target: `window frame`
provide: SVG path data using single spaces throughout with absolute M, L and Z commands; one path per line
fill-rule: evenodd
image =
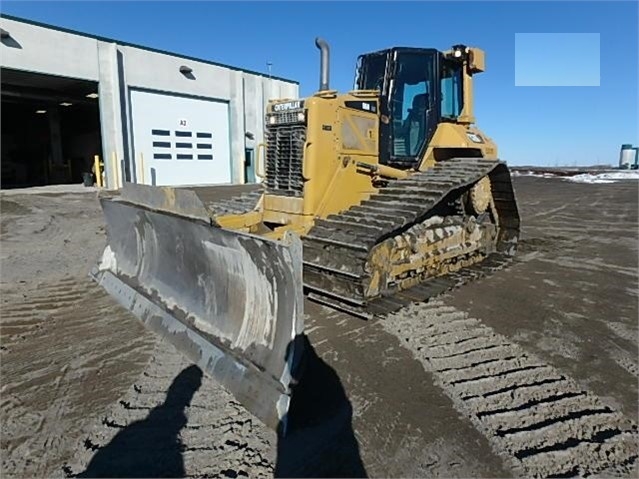
M 463 86 L 464 81 L 463 72 L 463 63 L 455 61 L 454 59 L 442 58 L 440 62 L 439 83 L 441 88 L 439 88 L 441 97 L 440 102 L 440 114 L 442 121 L 457 121 L 463 110 L 464 106 L 464 90 Z M 456 77 L 458 78 L 457 95 L 458 99 L 457 104 L 457 115 L 444 115 L 444 90 L 443 86 L 445 78 L 443 74 L 445 66 L 451 66 L 456 72 Z M 453 78 L 453 76 L 448 78 Z
M 388 101 L 390 125 L 388 135 L 389 163 L 399 165 L 409 165 L 418 163 L 422 157 L 433 134 L 439 121 L 440 115 L 440 109 L 441 93 L 439 87 L 440 69 L 440 52 L 434 49 L 404 48 L 398 48 L 393 50 L 391 58 L 391 72 L 388 89 Z M 414 54 L 425 56 L 426 60 L 424 64 L 425 66 L 429 65 L 431 75 L 427 82 L 431 82 L 428 90 L 429 96 L 429 105 L 430 115 L 428 116 L 423 138 L 419 147 L 415 154 L 395 155 L 395 132 L 392 124 L 394 115 L 393 108 L 394 101 L 393 97 L 396 93 L 395 82 L 397 78 L 396 71 L 399 64 L 399 56 Z

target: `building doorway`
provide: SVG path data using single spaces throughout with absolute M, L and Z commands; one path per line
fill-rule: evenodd
M 8 188 L 38 186 L 58 184 L 83 183 L 83 172 L 91 172 L 95 155 L 102 155 L 98 86 L 97 82 L 81 80 L 2 68 L 1 81 L 1 123 L 2 150 L 1 187 Z

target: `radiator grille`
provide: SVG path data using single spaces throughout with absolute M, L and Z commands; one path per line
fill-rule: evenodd
M 272 115 L 276 124 L 282 124 L 299 123 L 300 121 L 299 117 L 300 111 L 287 111 L 285 112 L 279 112 Z
M 306 139 L 306 126 L 302 124 L 276 124 L 267 126 L 266 137 L 266 178 L 265 182 L 268 190 L 276 194 L 300 197 L 303 193 L 303 183 L 302 166 L 304 146 Z

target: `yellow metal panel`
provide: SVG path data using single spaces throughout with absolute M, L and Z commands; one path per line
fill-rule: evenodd
M 473 73 L 479 73 L 485 71 L 485 52 L 481 49 L 474 47 L 470 49 L 470 63 L 469 67 Z
M 264 210 L 269 211 L 276 211 L 299 215 L 303 214 L 304 210 L 304 202 L 303 198 L 290 197 L 286 196 L 279 196 L 267 194 L 268 195 L 264 195 Z
M 329 92 L 307 99 L 305 104 L 308 114 L 307 140 L 303 165 L 303 175 L 306 180 L 304 191 L 304 214 L 323 218 L 333 213 L 345 210 L 360 202 L 377 189 L 372 186 L 371 175 L 357 170 L 354 157 L 361 161 L 378 165 L 378 118 L 377 113 L 344 108 L 347 101 L 361 101 L 366 97 L 366 102 L 375 104 L 374 110 L 379 111 L 376 99 L 368 96 L 360 97 L 348 94 L 337 96 L 333 93 Z
M 497 159 L 497 148 L 494 142 L 487 136 L 482 133 L 479 129 L 465 125 L 450 123 L 440 123 L 437 128 L 421 162 L 419 169 L 423 171 L 433 166 L 436 162 L 437 150 L 445 150 L 474 149 L 479 151 L 481 156 L 490 159 Z M 478 136 L 482 143 L 477 143 L 471 140 L 474 136 Z M 458 154 L 452 153 L 452 156 L 461 156 Z
M 356 155 L 361 154 L 365 154 L 378 156 L 377 145 L 377 128 L 378 120 L 376 116 L 367 115 L 368 117 L 361 115 L 354 114 L 345 109 L 340 109 L 340 115 L 342 128 L 341 133 L 341 146 L 343 150 L 348 150 L 348 153 Z
M 221 216 L 215 218 L 219 225 L 224 228 L 236 230 L 245 229 L 255 225 L 262 221 L 262 213 L 259 211 L 253 211 L 244 214 L 232 215 L 234 214 Z

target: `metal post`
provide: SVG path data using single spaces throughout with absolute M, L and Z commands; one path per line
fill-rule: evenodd
M 102 173 L 100 165 L 100 159 L 99 155 L 95 155 L 94 158 L 94 171 L 96 178 L 96 183 L 98 188 L 100 188 L 103 186 L 102 177 Z
M 142 151 L 140 154 L 140 158 L 138 166 L 138 183 L 142 184 L 146 184 L 145 181 L 145 170 L 144 157 Z
M 119 189 L 120 187 L 118 162 L 116 156 L 116 152 L 113 152 L 111 157 L 112 171 L 114 176 L 113 179 L 113 189 Z

